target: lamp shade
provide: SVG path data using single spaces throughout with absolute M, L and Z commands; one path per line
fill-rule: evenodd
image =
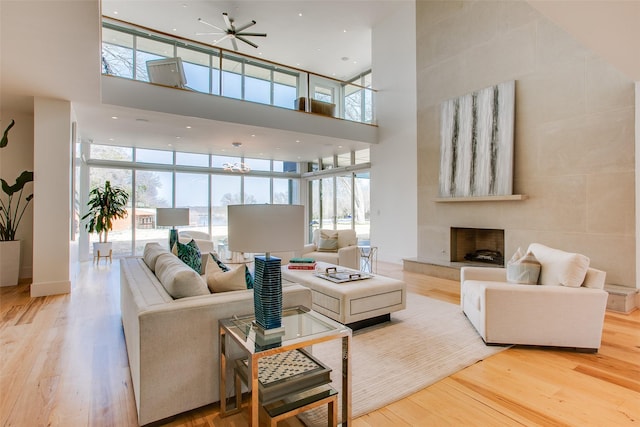
M 159 226 L 174 226 L 189 225 L 189 208 L 156 208 L 156 224 Z
M 302 250 L 304 243 L 304 207 L 300 205 L 228 205 L 228 244 L 231 251 L 254 253 L 262 253 L 292 251 Z

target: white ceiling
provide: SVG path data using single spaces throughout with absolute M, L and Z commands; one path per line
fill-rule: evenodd
M 155 0 L 102 0 L 103 15 L 144 26 L 204 43 L 213 44 L 217 36 L 195 35 L 199 32 L 211 32 L 211 28 L 199 22 L 198 17 L 224 29 L 223 12 L 228 13 L 238 27 L 253 20 L 258 23 L 245 31 L 267 33 L 267 37 L 248 37 L 260 47 L 255 48 L 238 41 L 239 50 L 243 53 L 341 79 L 348 79 L 371 66 L 371 29 L 379 22 L 392 13 L 398 5 L 407 0 L 343 0 L 339 1 L 321 0 L 249 1 Z M 218 45 L 223 48 L 233 49 L 231 42 L 227 40 Z
M 256 37 L 249 38 L 259 45 L 257 49 L 238 41 L 240 52 L 286 65 L 297 67 L 339 79 L 347 79 L 371 68 L 371 39 L 372 27 L 394 11 L 403 0 L 350 1 L 300 0 L 274 1 L 102 0 L 103 15 L 212 45 L 214 36 L 197 36 L 196 32 L 210 32 L 210 28 L 199 22 L 198 18 L 224 28 L 222 13 L 226 11 L 238 26 L 254 20 L 258 23 L 245 31 L 268 33 L 266 38 Z M 309 160 L 369 147 L 364 143 L 291 132 L 142 111 L 112 106 L 77 104 L 75 108 L 79 121 L 79 137 L 99 143 L 186 150 L 230 155 L 237 154 L 254 157 L 288 160 Z M 220 47 L 232 49 L 231 41 L 221 42 Z M 233 148 L 231 142 L 243 142 L 242 149 Z M 119 116 L 118 121 L 112 120 L 111 116 Z

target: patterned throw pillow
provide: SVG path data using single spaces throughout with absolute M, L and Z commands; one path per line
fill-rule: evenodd
M 230 271 L 230 268 L 226 265 L 220 260 L 215 252 L 210 252 L 210 256 L 212 260 L 216 262 L 219 267 L 223 272 Z
M 201 253 L 195 241 L 192 239 L 189 243 L 185 244 L 178 242 L 175 243 L 172 249 L 172 253 L 175 255 L 186 264 L 200 274 L 202 266 Z
M 245 276 L 246 288 L 249 289 L 253 289 L 254 285 L 254 280 L 252 275 L 247 266 L 245 264 Z

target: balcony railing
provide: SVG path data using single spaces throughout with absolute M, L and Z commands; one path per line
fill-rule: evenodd
M 350 81 L 342 81 L 303 70 L 268 61 L 225 49 L 170 35 L 103 16 L 102 51 L 102 73 L 136 80 L 149 82 L 147 61 L 170 58 L 180 58 L 186 81 L 186 88 L 193 91 L 258 103 L 369 124 L 375 124 L 374 101 L 375 90 L 367 86 L 370 79 L 370 72 L 365 73 Z

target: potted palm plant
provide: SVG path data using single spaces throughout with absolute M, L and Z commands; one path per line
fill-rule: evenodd
M 0 286 L 8 286 L 17 285 L 19 276 L 20 258 L 20 240 L 16 240 L 16 233 L 28 205 L 33 198 L 33 193 L 23 198 L 23 193 L 27 184 L 33 181 L 33 171 L 23 171 L 16 180 L 15 184 L 11 185 L 3 179 L 0 179 L 2 191 L 7 197 L 0 199 Z M 0 148 L 7 147 L 9 140 L 8 135 L 11 128 L 16 124 L 12 119 L 10 123 L 4 131 L 0 143 Z
M 94 256 L 110 256 L 112 252 L 112 242 L 108 242 L 108 233 L 113 229 L 113 220 L 121 218 L 125 218 L 127 214 L 126 205 L 129 199 L 129 195 L 126 190 L 120 187 L 111 185 L 110 181 L 106 180 L 103 187 L 96 187 L 91 190 L 89 194 L 89 200 L 87 204 L 89 210 L 82 218 L 82 220 L 89 219 L 85 225 L 86 230 L 90 233 L 97 233 L 100 241 L 93 243 Z

